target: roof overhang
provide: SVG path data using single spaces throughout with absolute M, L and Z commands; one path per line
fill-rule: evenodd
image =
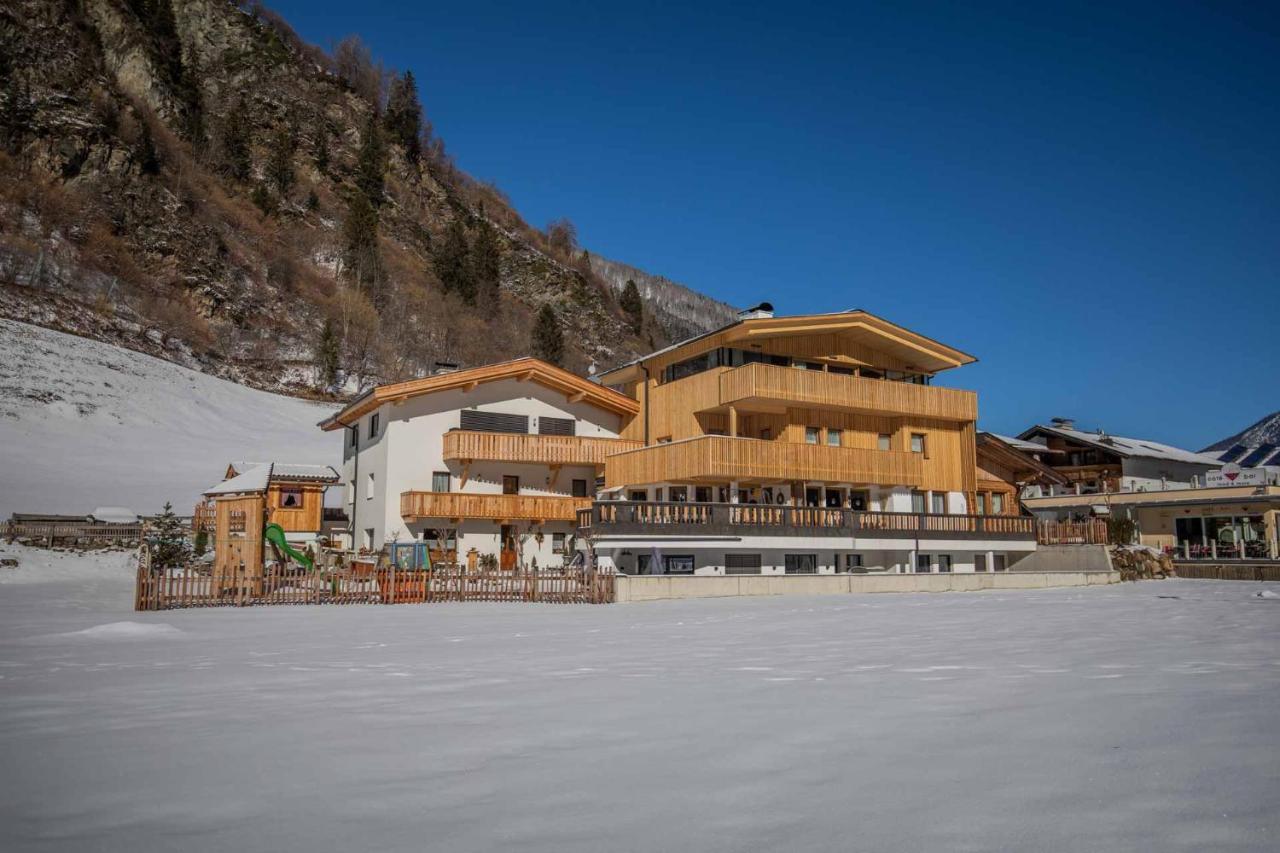
M 481 384 L 508 379 L 533 382 L 564 394 L 571 402 L 584 402 L 619 415 L 635 415 L 639 410 L 638 402 L 618 392 L 536 358 L 527 357 L 510 361 L 468 369 L 377 387 L 366 392 L 338 412 L 318 424 L 325 432 L 351 426 L 361 417 L 388 402 L 395 403 L 426 394 L 455 389 L 470 390 Z

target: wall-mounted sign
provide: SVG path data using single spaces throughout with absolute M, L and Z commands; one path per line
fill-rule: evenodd
M 1234 463 L 1228 463 L 1218 470 L 1206 472 L 1206 487 L 1256 486 L 1267 485 L 1267 471 L 1262 468 L 1243 468 Z

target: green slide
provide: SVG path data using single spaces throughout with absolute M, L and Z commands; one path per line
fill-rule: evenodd
M 271 543 L 277 552 L 287 555 L 291 559 L 304 566 L 309 570 L 313 568 L 313 560 L 306 555 L 292 548 L 286 541 L 285 533 L 280 525 L 271 523 L 264 527 L 264 539 Z

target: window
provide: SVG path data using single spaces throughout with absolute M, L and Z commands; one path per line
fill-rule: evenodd
M 647 501 L 647 491 L 643 490 L 631 490 L 628 495 L 628 500 L 635 502 L 643 502 Z
M 846 554 L 841 557 L 841 571 L 844 573 L 867 573 L 863 561 L 862 554 Z
M 513 433 L 529 433 L 529 420 L 528 416 L 507 413 L 467 409 L 460 412 L 460 427 L 465 430 Z
M 819 443 L 819 436 L 820 430 L 818 427 L 810 426 L 805 429 L 805 444 L 815 445 Z
M 785 574 L 817 574 L 817 554 L 787 554 L 784 556 Z
M 354 504 L 357 493 L 356 481 L 354 479 L 347 484 L 347 504 Z
M 699 486 L 695 488 L 695 494 L 694 501 L 701 503 L 706 503 L 711 502 L 712 498 L 711 491 L 711 487 L 707 486 Z
M 841 446 L 842 442 L 842 431 L 839 429 L 827 429 L 827 446 Z
M 365 528 L 363 532 L 363 547 L 368 550 L 372 550 L 374 541 L 375 531 L 373 528 Z
M 379 430 L 380 413 L 375 413 L 370 416 L 368 432 L 368 436 L 371 440 L 377 437 Z
M 991 498 L 992 515 L 999 515 L 1004 513 L 1004 495 L 1001 493 L 992 493 Z
M 374 498 L 375 488 L 375 474 L 371 472 L 367 476 L 366 500 Z
M 986 554 L 980 553 L 975 555 L 975 572 L 982 572 L 984 573 L 988 571 Z
M 840 375 L 853 375 L 855 370 L 851 367 L 846 367 L 828 364 L 827 371 L 830 373 Z
M 915 573 L 931 573 L 931 557 L 929 554 L 919 553 L 916 556 Z
M 654 500 L 657 502 L 665 502 L 665 489 L 662 487 L 658 487 L 654 490 L 655 496 Z
M 762 559 L 760 554 L 725 554 L 725 575 L 752 575 L 761 574 L 762 566 Z
M 931 498 L 930 511 L 934 514 L 946 514 L 946 494 L 941 492 L 931 492 Z
M 884 378 L 884 374 L 880 371 L 876 369 L 868 367 L 861 367 L 859 370 L 861 377 L 876 379 L 880 379 Z
M 666 569 L 666 574 L 686 574 L 690 575 L 694 573 L 694 559 L 693 555 L 668 555 L 663 558 Z
M 554 554 L 564 554 L 566 545 L 566 534 L 562 532 L 553 532 L 552 537 L 552 549 Z
M 688 491 L 687 487 L 681 486 L 670 487 L 670 496 L 669 500 L 672 502 L 687 502 L 688 498 Z
M 980 515 L 985 515 L 987 512 L 986 493 L 980 492 L 976 494 L 976 512 Z
M 348 436 L 348 443 L 351 448 L 356 448 L 358 444 L 358 428 L 350 428 L 347 430 Z
M 457 544 L 456 539 L 456 529 L 448 528 L 444 529 L 424 528 L 421 532 L 421 539 L 437 550 L 433 551 L 432 559 L 442 559 L 444 555 L 437 556 L 441 547 L 446 551 L 456 551 Z
M 571 483 L 571 496 L 579 498 L 584 498 L 588 496 L 587 489 L 587 481 L 584 479 L 574 479 Z
M 282 489 L 280 493 L 280 507 L 287 509 L 302 509 L 304 504 L 303 495 L 303 491 L 300 489 Z
M 437 471 L 432 473 L 432 491 L 438 493 L 449 492 L 451 487 L 451 478 L 449 471 Z
M 502 493 L 505 495 L 518 495 L 520 487 L 519 477 L 512 475 L 504 475 L 502 479 Z
M 868 507 L 868 494 L 864 491 L 851 491 L 849 494 L 849 508 L 858 511 L 865 511 Z
M 926 493 L 921 491 L 913 491 L 911 494 L 911 512 L 921 514 L 925 512 L 926 502 Z
M 760 429 L 759 434 L 759 438 L 762 440 L 771 440 L 772 435 L 771 433 L 771 429 L 767 427 Z
M 998 572 L 1005 572 L 1007 567 L 1006 558 L 1005 554 L 995 554 L 993 557 L 993 571 Z
M 943 573 L 952 573 L 952 559 L 951 555 L 945 554 L 940 554 L 938 557 L 938 572 Z
M 541 416 L 538 420 L 538 433 L 544 435 L 557 435 L 574 436 L 576 431 L 576 421 L 571 418 L 560 418 Z
M 911 452 L 915 453 L 926 454 L 926 435 L 918 433 L 912 433 L 910 437 L 910 448 Z
M 888 451 L 892 449 L 892 434 L 881 433 L 878 436 L 877 444 L 878 450 L 884 451 Z

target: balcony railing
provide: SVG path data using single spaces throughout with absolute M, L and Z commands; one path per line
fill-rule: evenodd
M 577 510 L 591 506 L 591 499 L 554 496 L 458 493 L 441 492 L 407 491 L 400 495 L 400 515 L 407 520 L 430 518 L 457 519 L 480 519 L 496 521 L 574 521 Z
M 921 485 L 923 477 L 921 455 L 907 452 L 807 444 L 709 435 L 650 446 L 609 456 L 605 473 L 608 488 L 672 481 L 799 481 L 910 486 Z
M 641 441 L 601 437 L 550 435 L 453 430 L 443 434 L 443 458 L 447 461 L 469 462 L 475 460 L 485 460 L 554 465 L 585 465 L 602 466 L 607 455 L 644 446 Z
M 578 528 L 596 535 L 707 535 L 818 536 L 905 539 L 928 539 L 1035 540 L 1035 518 L 1020 516 L 929 514 L 865 511 L 835 508 L 712 503 L 598 501 L 578 511 Z
M 972 421 L 977 419 L 977 395 L 970 391 L 859 377 L 755 363 L 724 371 L 720 376 L 719 405 L 748 405 L 752 402 L 794 404 L 886 415 L 927 417 L 956 421 Z

